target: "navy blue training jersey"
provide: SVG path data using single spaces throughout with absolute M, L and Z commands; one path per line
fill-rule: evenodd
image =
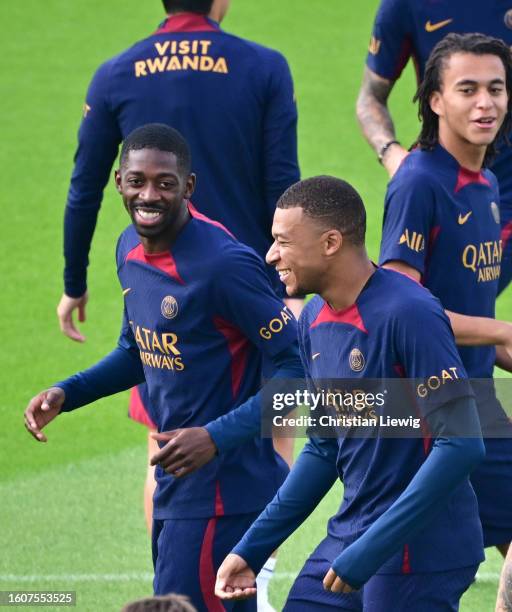
M 491 171 L 473 172 L 462 167 L 440 144 L 432 151 L 415 150 L 409 154 L 389 184 L 386 196 L 380 258 L 381 265 L 393 260 L 405 262 L 420 272 L 422 282 L 441 302 L 445 309 L 461 314 L 494 318 L 502 255 L 502 245 L 500 237 L 499 196 L 496 178 Z M 473 379 L 492 379 L 496 353 L 494 345 L 482 346 L 459 346 L 459 352 L 469 377 Z M 488 427 L 507 422 L 495 396 L 494 385 L 481 382 L 475 387 L 482 425 Z
M 342 311 L 335 311 L 318 295 L 307 304 L 299 321 L 299 343 L 306 373 L 313 379 L 392 379 L 439 380 L 445 382 L 425 395 L 418 389 L 403 399 L 410 397 L 412 415 L 417 409 L 423 418 L 451 399 L 472 394 L 468 385 L 462 383 L 467 376 L 457 351 L 449 321 L 437 299 L 413 280 L 394 271 L 378 268 L 371 277 L 352 306 Z M 430 452 L 431 439 L 416 438 L 354 437 L 349 431 L 331 442 L 338 445 L 337 469 L 344 486 L 343 502 L 337 514 L 329 520 L 328 536 L 320 546 L 322 557 L 330 559 L 361 536 L 375 520 L 389 508 L 405 489 Z M 435 572 L 470 565 L 482 561 L 482 536 L 475 494 L 466 478 L 454 491 L 428 525 L 381 567 L 378 573 L 408 573 Z M 461 384 L 448 385 L 449 381 L 458 379 Z
M 169 252 L 147 255 L 132 225 L 121 235 L 117 250 L 118 273 L 125 297 L 125 317 L 123 332 L 126 341 L 139 348 L 150 399 L 148 411 L 159 431 L 204 425 L 241 404 L 258 391 L 261 379 L 261 354 L 276 355 L 296 340 L 297 328 L 293 316 L 272 291 L 261 260 L 252 250 L 236 241 L 221 225 L 206 218 L 189 206 L 192 217 L 180 232 Z M 263 508 L 273 496 L 287 473 L 287 467 L 274 451 L 271 439 L 254 438 L 236 449 L 220 455 L 193 474 L 178 480 L 157 466 L 156 476 L 158 485 L 154 500 L 155 519 L 180 518 L 197 518 L 252 512 Z
M 271 224 L 276 201 L 284 190 L 299 179 L 296 136 L 297 112 L 291 75 L 285 58 L 279 53 L 222 31 L 216 23 L 201 15 L 184 13 L 168 18 L 156 32 L 100 66 L 93 78 L 87 93 L 65 216 L 65 290 L 68 295 L 76 297 L 84 294 L 89 249 L 104 188 L 107 182 L 121 141 L 134 129 L 148 123 L 161 122 L 178 129 L 189 143 L 192 154 L 192 170 L 198 175 L 194 201 L 198 210 L 225 225 L 237 238 L 264 256 L 271 243 Z M 275 271 L 268 268 L 273 284 L 282 291 Z
M 419 81 L 423 76 L 426 62 L 434 46 L 449 32 L 463 33 L 477 32 L 503 39 L 507 44 L 512 45 L 512 0 L 381 0 L 375 21 L 367 59 L 367 64 L 370 69 L 384 78 L 394 80 L 398 78 L 409 59 L 413 59 Z M 504 238 L 509 239 L 512 227 L 505 224 L 512 219 L 512 149 L 503 144 L 501 153 L 491 166 L 499 181 L 504 231 L 506 232 Z

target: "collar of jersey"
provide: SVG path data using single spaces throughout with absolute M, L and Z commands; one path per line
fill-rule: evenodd
M 159 34 L 173 32 L 188 32 L 211 31 L 217 31 L 221 29 L 218 23 L 206 16 L 190 12 L 183 12 L 175 15 L 171 15 L 159 25 L 159 27 L 155 34 Z
M 488 180 L 484 175 L 482 171 L 474 171 L 460 165 L 456 158 L 446 150 L 443 146 L 438 143 L 432 152 L 435 156 L 436 162 L 440 162 L 443 166 L 448 166 L 454 170 L 456 174 L 456 184 L 454 190 L 456 193 L 465 186 L 473 183 L 482 184 L 489 184 Z

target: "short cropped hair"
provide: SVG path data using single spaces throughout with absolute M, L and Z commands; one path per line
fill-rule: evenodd
M 155 123 L 142 126 L 134 130 L 127 136 L 123 142 L 120 155 L 120 165 L 123 166 L 127 159 L 129 152 L 133 150 L 139 150 L 147 148 L 170 152 L 174 154 L 177 159 L 178 169 L 185 175 L 190 174 L 191 164 L 191 155 L 189 147 L 186 141 L 180 132 L 165 124 Z
M 214 0 L 163 0 L 163 4 L 165 11 L 169 14 L 184 11 L 197 13 L 207 15 L 210 11 Z
M 366 211 L 361 198 L 355 189 L 346 181 L 330 176 L 316 176 L 296 183 L 289 187 L 279 199 L 276 207 L 283 209 L 301 207 L 307 216 L 317 221 L 327 229 L 338 229 L 346 240 L 356 246 L 364 245 L 366 226 Z
M 413 100 L 419 102 L 418 115 L 422 123 L 421 131 L 416 143 L 422 149 L 431 151 L 438 142 L 439 122 L 438 117 L 430 107 L 430 100 L 433 93 L 442 89 L 442 74 L 447 62 L 452 55 L 458 53 L 468 53 L 476 55 L 494 55 L 500 58 L 505 69 L 506 81 L 505 85 L 508 95 L 508 111 L 494 141 L 487 148 L 484 164 L 488 164 L 496 153 L 495 143 L 503 137 L 508 145 L 512 123 L 512 54 L 509 47 L 504 41 L 478 33 L 459 34 L 451 33 L 446 36 L 433 48 L 426 65 L 424 77 Z
M 170 593 L 172 594 L 160 596 L 149 597 L 132 602 L 125 605 L 121 612 L 197 612 L 197 609 L 192 605 L 187 597 Z

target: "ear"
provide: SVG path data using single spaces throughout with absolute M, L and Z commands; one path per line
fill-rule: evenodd
M 337 253 L 341 248 L 343 241 L 343 235 L 337 230 L 333 229 L 325 232 L 323 236 L 324 252 L 325 256 L 331 256 Z
M 195 189 L 196 181 L 196 175 L 192 172 L 188 177 L 186 183 L 186 187 L 185 191 L 184 196 L 186 199 L 190 199 Z
M 119 170 L 115 170 L 114 177 L 116 188 L 119 193 L 122 193 L 121 186 L 121 173 L 120 168 Z
M 438 91 L 434 91 L 431 95 L 429 102 L 430 107 L 433 112 L 440 117 L 444 115 L 444 105 L 441 93 Z

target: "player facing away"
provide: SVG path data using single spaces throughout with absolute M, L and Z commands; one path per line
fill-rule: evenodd
M 426 67 L 425 76 L 417 94 L 422 125 L 417 148 L 408 155 L 389 184 L 386 195 L 380 264 L 403 272 L 418 280 L 438 298 L 450 316 L 464 366 L 474 385 L 486 448 L 486 459 L 470 477 L 477 495 L 486 546 L 498 546 L 504 556 L 512 537 L 512 504 L 503 501 L 512 498 L 512 426 L 497 399 L 492 379 L 494 363 L 511 371 L 512 325 L 494 320 L 502 251 L 500 237 L 498 184 L 492 172 L 482 167 L 494 150 L 494 140 L 510 130 L 511 113 L 512 61 L 509 49 L 502 41 L 477 34 L 449 34 L 434 49 Z
M 222 225 L 198 213 L 190 202 L 196 178 L 190 171 L 190 154 L 187 143 L 176 130 L 158 123 L 136 129 L 124 142 L 115 183 L 133 223 L 119 238 L 116 252 L 118 273 L 125 301 L 122 329 L 117 348 L 92 368 L 75 375 L 34 397 L 25 413 L 26 427 L 38 441 L 47 440 L 41 429 L 56 416 L 146 380 L 151 401 L 151 417 L 158 427 L 159 452 L 151 458 L 156 467 L 157 487 L 154 500 L 153 550 L 155 595 L 173 592 L 187 595 L 200 611 L 225 609 L 214 595 L 215 572 L 221 561 L 274 494 L 289 469 L 275 452 L 271 440 L 253 436 L 260 423 L 259 394 L 262 354 L 266 355 L 276 367 L 276 376 L 303 376 L 297 345 L 297 327 L 292 315 L 274 294 L 261 259 L 248 247 L 236 241 Z M 250 481 L 251 495 L 239 495 Z
M 470 584 L 483 557 L 482 536 L 475 496 L 467 476 L 484 455 L 476 406 L 454 340 L 450 324 L 437 299 L 412 279 L 390 270 L 378 268 L 368 259 L 364 244 L 366 220 L 364 206 L 357 192 L 343 180 L 324 176 L 304 180 L 288 189 L 278 202 L 273 225 L 274 242 L 266 258 L 277 268 L 289 296 L 301 292 L 318 294 L 306 306 L 299 320 L 299 345 L 306 376 L 310 379 L 395 379 L 401 376 L 423 380 L 453 367 L 463 385 L 445 387 L 448 395 L 432 393 L 426 402 L 415 392 L 412 399 L 430 428 L 431 438 L 390 438 L 339 431 L 336 438 L 310 438 L 277 495 L 222 564 L 217 576 L 216 593 L 227 601 L 254 595 L 254 578 L 269 551 L 289 536 L 310 514 L 338 477 L 344 482 L 344 499 L 337 513 L 328 523 L 328 533 L 306 562 L 289 593 L 285 611 L 364 610 L 370 612 L 428 612 L 458 610 L 458 600 Z M 470 425 L 471 438 L 456 436 L 460 422 Z M 351 357 L 356 350 L 359 356 L 356 364 Z
M 230 0 L 162 0 L 167 16 L 154 32 L 104 63 L 97 69 L 87 92 L 64 219 L 64 292 L 58 310 L 62 331 L 74 340 L 85 339 L 73 323 L 72 314 L 77 308 L 85 318 L 88 255 L 105 186 L 109 178 L 121 141 L 136 128 L 149 123 L 160 122 L 173 126 L 184 135 L 192 151 L 194 170 L 199 178 L 194 197 L 197 210 L 224 224 L 241 242 L 250 245 L 263 259 L 271 242 L 270 230 L 276 201 L 286 188 L 299 179 L 296 130 L 297 112 L 292 79 L 286 59 L 278 52 L 225 32 L 219 25 L 229 8 Z M 281 289 L 276 274 L 269 268 L 276 289 Z
M 512 45 L 512 0 L 439 0 L 427 3 L 420 0 L 381 0 L 375 19 L 362 83 L 357 103 L 357 113 L 363 134 L 392 178 L 408 151 L 397 140 L 392 117 L 388 108 L 388 98 L 409 59 L 414 62 L 418 83 L 423 79 L 427 60 L 434 46 L 450 32 L 461 33 L 478 32 L 504 40 L 508 45 Z M 512 198 L 512 146 L 502 138 L 499 144 L 499 154 L 494 158 L 490 167 L 497 177 L 501 194 L 500 209 L 500 220 L 503 255 L 498 291 L 502 291 L 512 280 Z

